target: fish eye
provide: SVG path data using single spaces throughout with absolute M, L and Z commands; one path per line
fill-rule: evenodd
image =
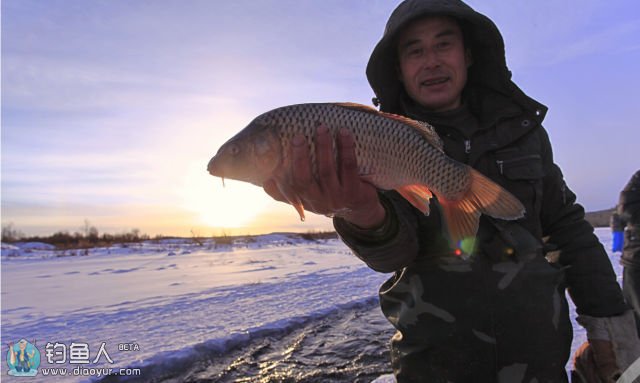
M 240 152 L 240 148 L 235 144 L 231 144 L 228 149 L 229 153 L 233 156 L 235 156 L 239 154 Z

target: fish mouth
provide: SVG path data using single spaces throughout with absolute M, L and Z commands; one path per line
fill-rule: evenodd
M 223 177 L 223 173 L 221 168 L 216 160 L 216 156 L 214 156 L 209 162 L 207 168 L 208 172 L 213 176 L 219 177 Z
M 423 80 L 420 83 L 421 86 L 433 86 L 443 84 L 449 81 L 451 79 L 447 76 L 444 76 L 440 77 L 436 77 Z

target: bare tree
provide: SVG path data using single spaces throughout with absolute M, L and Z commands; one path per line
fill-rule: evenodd
M 1 239 L 2 241 L 7 242 L 14 242 L 19 240 L 24 237 L 23 233 L 16 229 L 13 223 L 9 223 L 9 224 L 2 226 Z

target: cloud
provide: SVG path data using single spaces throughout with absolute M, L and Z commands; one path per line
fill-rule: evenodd
M 397 3 L 384 0 L 324 1 L 265 0 L 209 1 L 147 1 L 3 0 L 2 176 L 3 208 L 20 203 L 69 207 L 75 217 L 92 215 L 92 208 L 104 205 L 130 219 L 125 207 L 154 205 L 158 215 L 177 216 L 176 207 L 183 206 L 185 177 L 193 163 L 203 168 L 201 177 L 208 177 L 203 167 L 220 145 L 258 115 L 274 107 L 300 102 L 353 101 L 368 103 L 372 94 L 365 77 L 365 67 L 371 50 L 382 34 L 386 20 Z M 523 69 L 536 73 L 531 83 L 542 83 L 539 70 L 543 66 L 613 50 L 637 52 L 638 44 L 630 39 L 639 32 L 630 19 L 595 27 L 593 19 L 607 9 L 625 7 L 588 0 L 576 7 L 573 2 L 513 2 L 506 6 L 503 1 L 474 1 L 505 33 L 510 64 L 514 64 L 516 76 Z M 35 208 L 48 223 L 65 210 Z M 188 216 L 197 221 L 197 214 L 185 210 L 175 222 L 184 226 Z M 274 216 L 262 222 L 284 219 L 281 224 L 297 228 L 298 223 Z M 611 47 L 607 45 L 610 40 L 624 42 Z
M 479 1 L 470 0 L 471 5 L 491 18 L 502 33 L 505 40 L 508 64 L 516 73 L 544 68 L 551 68 L 575 59 L 615 53 L 625 49 L 629 45 L 636 45 L 637 35 L 640 23 L 637 14 L 638 7 L 635 1 L 627 0 L 613 2 L 598 0 L 585 0 L 578 3 L 569 1 L 514 1 L 505 6 L 504 2 L 499 0 Z
M 637 21 L 621 24 L 614 24 L 612 27 L 602 30 L 595 31 L 587 35 L 564 46 L 558 47 L 557 51 L 552 54 L 548 60 L 544 60 L 545 64 L 550 66 L 587 56 L 598 55 L 610 55 L 633 51 L 638 49 L 637 43 L 634 50 L 628 43 L 635 41 L 640 30 L 640 25 Z

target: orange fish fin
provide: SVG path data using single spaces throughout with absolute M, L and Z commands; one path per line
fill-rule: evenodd
M 300 198 L 297 194 L 290 189 L 284 186 L 286 184 L 277 183 L 277 187 L 282 195 L 287 201 L 287 202 L 293 206 L 298 213 L 301 221 L 305 221 L 304 207 Z
M 453 201 L 438 197 L 439 202 L 449 238 L 455 247 L 460 240 L 471 237 L 475 237 L 478 230 L 479 221 L 481 214 L 477 208 L 469 200 L 461 200 Z
M 515 220 L 524 217 L 525 213 L 525 209 L 519 199 L 496 183 L 481 173 L 474 169 L 470 169 L 470 174 L 472 182 L 469 193 L 476 204 L 480 206 L 481 213 L 498 219 L 507 220 Z
M 400 187 L 395 190 L 404 197 L 410 203 L 424 214 L 427 215 L 430 213 L 429 205 L 429 201 L 432 196 L 431 192 L 426 185 L 416 184 L 411 185 L 405 185 Z
M 306 218 L 305 216 L 303 204 L 301 203 L 299 199 L 296 201 L 290 201 L 290 202 L 298 213 L 300 217 L 300 220 L 304 222 Z
M 471 237 L 475 237 L 477 232 L 481 213 L 498 219 L 511 220 L 522 218 L 525 212 L 524 206 L 515 196 L 476 170 L 470 168 L 471 186 L 463 198 L 456 200 L 449 200 L 436 193 L 441 208 L 449 236 L 453 244 L 457 244 L 460 240 Z

